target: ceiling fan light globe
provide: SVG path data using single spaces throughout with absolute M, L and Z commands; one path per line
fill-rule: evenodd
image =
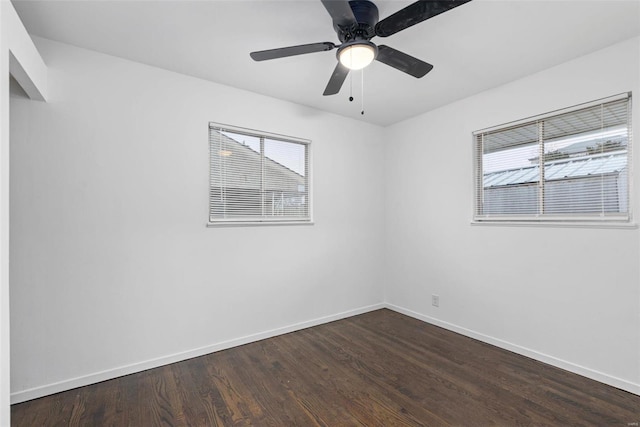
M 351 70 L 359 70 L 364 68 L 370 64 L 375 58 L 375 48 L 368 44 L 353 44 L 342 49 L 339 53 L 339 59 L 340 63 Z

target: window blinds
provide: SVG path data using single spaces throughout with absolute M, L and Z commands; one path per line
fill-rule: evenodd
M 310 221 L 309 162 L 310 141 L 210 123 L 209 128 L 210 166 L 210 188 L 209 223 L 254 222 Z
M 546 221 L 624 221 L 630 219 L 629 176 L 631 148 L 631 94 L 624 94 L 514 123 L 474 133 L 475 181 L 476 190 L 474 219 L 478 221 L 522 220 Z

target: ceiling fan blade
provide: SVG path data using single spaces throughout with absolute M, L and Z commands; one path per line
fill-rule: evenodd
M 322 42 L 320 43 L 316 43 L 280 48 L 261 51 L 253 52 L 250 53 L 251 58 L 256 61 L 260 61 L 273 59 L 291 56 L 311 53 L 324 51 L 328 51 L 333 49 L 337 46 L 330 42 Z
M 334 25 L 339 25 L 337 26 L 344 27 L 349 26 L 357 23 L 349 2 L 345 0 L 321 0 L 324 6 L 331 17 L 333 21 Z
M 415 2 L 377 23 L 375 30 L 376 35 L 382 37 L 387 37 L 430 18 L 452 9 L 468 2 L 472 0 L 424 0 Z
M 350 70 L 339 62 L 338 62 L 328 83 L 323 94 L 324 96 L 337 94 L 340 90 Z
M 404 72 L 417 78 L 421 78 L 433 69 L 433 65 L 427 63 L 393 48 L 383 45 L 379 45 L 376 60 Z

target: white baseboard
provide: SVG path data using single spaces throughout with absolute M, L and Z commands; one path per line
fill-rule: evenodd
M 197 357 L 215 352 L 307 328 L 354 316 L 386 307 L 384 303 L 380 303 L 371 305 L 282 327 L 198 348 L 153 359 L 135 363 L 49 384 L 11 393 L 11 404 L 19 403 L 56 393 L 96 383 L 126 375 Z
M 640 384 L 635 383 L 622 379 L 588 368 L 524 347 L 502 340 L 447 322 L 398 306 L 386 302 L 385 307 L 391 310 L 463 335 L 510 351 L 545 363 L 594 380 L 635 394 L 640 396 Z

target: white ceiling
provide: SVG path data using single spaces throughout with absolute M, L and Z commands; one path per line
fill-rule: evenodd
M 12 0 L 30 34 L 55 40 L 304 105 L 385 126 L 558 64 L 640 34 L 640 0 L 475 0 L 387 38 L 375 37 L 374 42 L 391 46 L 434 65 L 434 70 L 421 79 L 416 79 L 376 61 L 364 73 L 365 116 L 360 116 L 360 72 L 352 73 L 355 102 L 349 103 L 349 77 L 338 95 L 325 97 L 322 93 L 336 63 L 335 50 L 261 62 L 251 60 L 248 52 L 301 44 L 328 41 L 338 44 L 331 19 L 319 0 L 153 1 L 104 1 Z M 402 0 L 377 0 L 381 19 L 413 2 Z

